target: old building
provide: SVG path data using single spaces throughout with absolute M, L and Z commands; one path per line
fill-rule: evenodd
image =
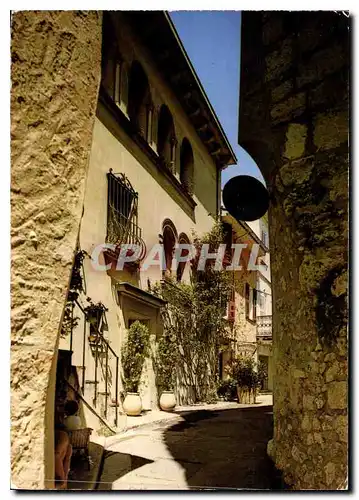
M 44 279 L 40 305 L 31 293 L 25 297 L 21 286 L 23 271 L 13 266 L 14 283 L 13 416 L 13 481 L 19 487 L 39 488 L 52 486 L 54 445 L 53 441 L 55 382 L 58 348 L 60 353 L 57 375 L 57 390 L 64 390 L 58 379 L 66 372 L 87 403 L 87 421 L 95 429 L 99 422 L 90 415 L 95 414 L 113 428 L 121 427 L 118 417 L 119 395 L 122 389 L 120 352 L 128 326 L 137 319 L 149 326 L 152 343 L 161 333 L 159 309 L 163 302 L 151 293 L 151 285 L 174 272 L 179 281 L 188 279 L 189 270 L 182 266 L 175 272 L 169 268 L 175 243 L 189 243 L 192 229 L 198 234 L 210 230 L 219 211 L 221 169 L 235 162 L 235 157 L 167 14 L 160 12 L 115 12 L 102 15 L 79 13 L 21 13 L 15 16 L 13 28 L 13 84 L 12 107 L 14 131 L 13 184 L 13 201 L 18 204 L 28 193 L 20 167 L 26 155 L 31 155 L 33 167 L 27 166 L 39 183 L 40 192 L 33 193 L 34 198 L 41 196 L 40 179 L 49 160 L 54 176 L 48 179 L 51 185 L 61 176 L 61 181 L 48 207 L 42 200 L 34 204 L 26 234 L 32 230 L 36 237 L 24 249 L 25 232 L 13 255 L 45 266 L 53 273 L 49 279 L 56 290 L 51 298 L 56 307 L 50 306 Z M 39 339 L 38 354 L 32 349 L 32 356 L 44 356 L 41 333 L 45 323 L 48 340 L 46 361 L 38 363 L 42 381 L 38 391 L 17 362 L 27 344 L 22 338 L 36 332 Z M 65 335 L 59 328 L 62 322 L 62 309 L 67 298 L 71 266 L 79 251 L 86 252 L 79 268 L 84 286 L 70 311 L 77 327 Z M 19 121 L 26 115 L 26 124 L 30 119 L 28 105 L 35 103 L 29 126 L 40 135 L 54 127 L 51 152 L 45 144 L 38 152 L 43 164 L 19 144 L 27 133 Z M 94 250 L 104 243 L 115 245 L 135 243 L 141 251 L 122 271 L 116 269 L 117 250 L 95 255 Z M 43 78 L 42 94 L 49 107 L 43 114 L 36 99 L 37 82 L 30 77 L 33 93 L 26 94 L 19 73 L 27 65 L 36 65 Z M 157 394 L 152 366 L 149 359 L 141 392 L 145 410 L 157 407 Z M 167 269 L 162 270 L 158 264 L 139 270 L 144 257 L 158 243 L 163 243 Z M 26 331 L 16 315 L 17 302 L 35 311 L 36 325 Z M 85 320 L 86 307 L 101 303 L 106 309 L 89 322 Z M 29 442 L 21 448 L 28 415 L 32 416 L 36 413 Z M 14 232 L 21 227 L 20 212 L 15 210 L 13 217 Z M 59 55 L 49 42 L 52 36 L 62 41 Z M 39 403 L 33 407 L 22 394 L 31 385 L 31 399 Z M 67 87 L 69 94 L 54 94 L 58 84 Z M 76 163 L 76 173 L 65 166 L 70 159 Z M 66 211 L 69 220 L 62 226 L 59 220 Z M 107 271 L 96 268 L 96 259 L 100 265 L 109 265 Z M 77 119 L 84 129 L 70 128 Z M 100 346 L 96 339 L 99 329 L 102 334 Z M 64 188 L 72 194 L 61 199 Z M 22 203 L 32 203 L 31 195 Z M 82 70 L 90 82 L 83 81 Z M 30 281 L 26 287 L 39 285 Z
M 273 365 L 272 336 L 272 299 L 271 278 L 270 263 L 269 238 L 267 214 L 259 220 L 247 223 L 260 240 L 262 244 L 266 249 L 265 255 L 259 258 L 257 275 L 256 292 L 257 301 L 256 324 L 258 361 L 265 366 L 267 374 L 267 379 L 263 384 L 262 389 L 272 391 L 273 389 L 273 377 L 274 369 Z
M 283 471 L 286 482 L 295 489 L 342 489 L 347 482 L 348 438 L 347 272 L 348 252 L 348 153 L 349 35 L 350 23 L 346 12 L 244 12 L 242 16 L 241 69 L 239 143 L 253 158 L 262 172 L 270 193 L 269 224 L 273 301 L 274 435 L 268 449 L 277 467 Z
M 228 345 L 221 355 L 221 376 L 225 376 L 225 367 L 229 360 L 239 355 L 251 357 L 257 366 L 260 361 L 267 367 L 268 378 L 263 389 L 272 390 L 273 382 L 271 315 L 272 305 L 271 300 L 270 263 L 268 243 L 268 227 L 264 218 L 257 221 L 247 223 L 238 221 L 224 210 L 222 216 L 228 245 L 243 245 L 240 256 L 239 263 L 242 269 L 238 270 L 229 270 L 233 284 L 233 293 L 227 308 L 227 318 L 231 332 L 229 336 Z M 234 262 L 237 266 L 234 248 L 228 256 L 227 266 Z
M 348 117 L 349 22 L 345 13 L 246 12 L 242 14 L 242 63 L 239 141 L 259 165 L 270 192 L 269 218 L 273 298 L 274 416 L 274 436 L 268 447 L 271 455 L 293 489 L 334 489 L 343 487 L 347 479 L 348 437 L 347 392 L 348 364 L 347 347 Z M 57 357 L 61 326 L 83 211 L 87 172 L 103 162 L 92 153 L 101 136 L 109 147 L 102 152 L 107 166 L 95 180 L 94 199 L 102 194 L 111 162 L 132 165 L 131 185 L 137 193 L 143 176 L 156 169 L 141 138 L 125 115 L 126 103 L 107 96 L 100 88 L 102 52 L 108 41 L 102 35 L 102 14 L 97 12 L 65 11 L 25 11 L 12 14 L 11 171 L 12 243 L 11 460 L 13 484 L 19 488 L 38 489 L 54 485 L 54 404 Z M 131 57 L 120 54 L 128 64 L 137 59 L 143 70 L 134 64 L 133 73 L 147 77 L 161 93 L 156 105 L 166 104 L 182 138 L 187 137 L 193 154 L 209 164 L 219 190 L 219 167 L 231 162 L 232 153 L 166 16 L 161 13 L 127 13 L 123 32 L 130 30 L 134 15 L 139 21 L 135 44 L 130 47 Z M 194 212 L 190 200 L 179 186 L 190 184 L 190 175 L 181 175 L 178 184 L 158 166 L 157 182 L 172 200 L 179 218 L 172 221 L 178 231 L 186 231 Z M 206 194 L 213 184 L 212 180 L 193 196 L 201 225 L 207 218 Z M 86 226 L 107 236 L 106 196 L 98 219 L 96 212 Z M 159 148 L 170 163 L 179 155 L 173 155 L 175 141 L 162 140 Z M 148 143 L 150 135 L 143 107 L 126 111 L 130 117 L 139 116 Z M 165 107 L 162 114 L 163 138 L 173 137 L 173 130 Z M 188 144 L 183 147 L 183 161 L 191 166 Z M 155 208 L 160 205 L 155 193 L 146 193 Z M 141 85 L 134 94 L 143 96 L 147 86 Z M 159 234 L 164 214 L 157 211 Z M 124 116 L 120 126 L 116 123 L 121 115 L 115 109 L 120 109 Z M 127 173 L 116 166 L 112 173 Z M 132 295 L 122 287 L 121 296 Z M 91 210 L 87 199 L 84 215 Z M 121 64 L 116 65 L 116 74 L 121 74 Z M 126 90 L 126 80 L 118 79 Z M 142 194 L 137 204 L 140 213 Z

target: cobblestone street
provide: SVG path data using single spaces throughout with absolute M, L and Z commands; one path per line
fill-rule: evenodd
M 259 405 L 247 407 L 228 409 L 201 409 L 182 412 L 175 420 L 150 424 L 111 438 L 105 452 L 102 473 L 96 489 L 101 490 L 181 490 L 211 488 L 234 489 L 281 489 L 281 482 L 277 472 L 266 454 L 266 445 L 272 434 L 272 406 Z

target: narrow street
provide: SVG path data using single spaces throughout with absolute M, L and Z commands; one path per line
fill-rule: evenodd
M 180 490 L 212 488 L 235 489 L 281 489 L 280 477 L 266 453 L 266 445 L 272 434 L 272 406 L 249 405 L 243 408 L 210 410 L 200 409 L 181 413 L 176 420 L 151 424 L 112 438 L 105 452 L 101 476 L 97 490 Z

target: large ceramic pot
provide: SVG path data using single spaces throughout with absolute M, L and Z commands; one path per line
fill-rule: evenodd
M 160 403 L 160 408 L 164 411 L 171 411 L 175 408 L 176 404 L 176 400 L 173 391 L 163 391 L 161 395 L 159 403 Z
M 132 393 L 128 392 L 123 403 L 123 408 L 125 412 L 128 416 L 137 416 L 141 414 L 142 408 L 142 402 L 139 393 Z

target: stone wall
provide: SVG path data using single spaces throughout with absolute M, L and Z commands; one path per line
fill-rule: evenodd
M 53 414 L 58 333 L 63 311 L 82 211 L 85 182 L 99 85 L 101 52 L 101 15 L 95 12 L 28 12 L 15 12 L 12 17 L 11 68 L 12 87 L 11 96 L 11 224 L 12 259 L 11 408 L 11 465 L 13 486 L 19 488 L 40 489 L 52 486 L 54 445 Z
M 274 377 L 274 438 L 267 447 L 278 468 L 284 471 L 285 481 L 295 489 L 342 489 L 347 477 L 348 440 L 347 417 L 347 273 L 348 243 L 348 114 L 349 20 L 343 13 L 327 12 L 244 12 L 242 16 L 242 55 L 239 142 L 256 161 L 264 176 L 270 193 L 269 226 L 270 235 L 273 297 Z

